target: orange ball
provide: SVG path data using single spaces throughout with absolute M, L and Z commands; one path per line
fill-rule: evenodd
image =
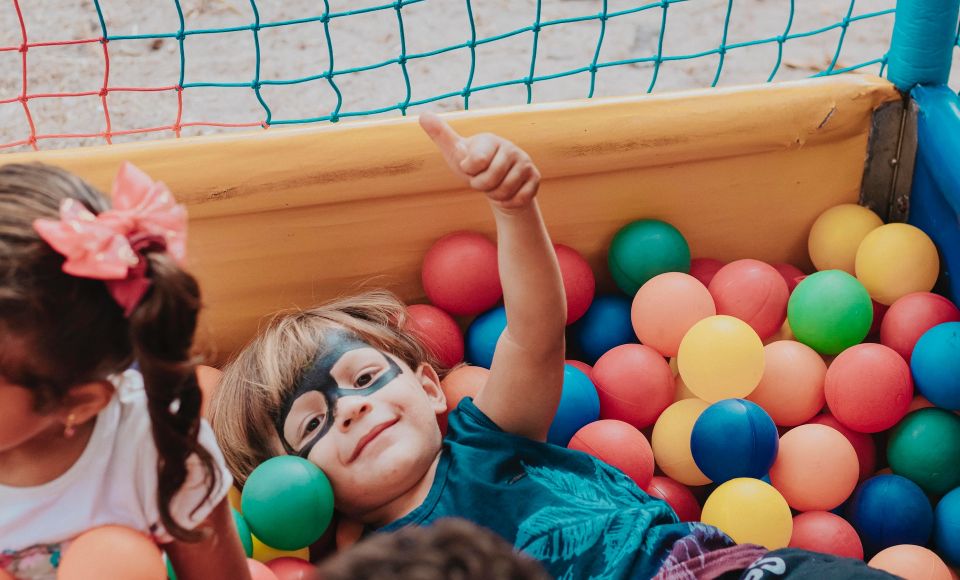
M 788 547 L 801 549 L 844 557 L 862 560 L 863 556 L 862 542 L 853 526 L 841 517 L 827 511 L 810 511 L 798 515 L 793 518 L 793 530 L 790 542 Z
M 884 549 L 872 558 L 867 565 L 871 567 L 885 571 L 908 580 L 951 580 L 951 572 L 942 559 L 929 549 L 914 545 L 903 544 Z
M 765 365 L 762 377 L 757 388 L 746 398 L 762 407 L 779 426 L 792 426 L 799 425 L 811 419 L 822 409 L 825 403 L 824 382 L 827 366 L 819 354 L 810 347 L 795 341 L 777 341 L 764 346 Z
M 634 330 L 641 343 L 654 349 L 664 356 L 676 356 L 683 337 L 692 326 L 703 319 L 716 314 L 716 309 L 713 298 L 705 286 L 694 277 L 680 272 L 668 272 L 654 277 L 644 284 L 638 291 L 632 303 L 631 318 Z
M 250 572 L 251 580 L 279 580 L 274 572 L 265 564 L 249 557 L 247 561 Z
M 485 384 L 489 376 L 489 369 L 477 366 L 464 365 L 452 370 L 441 382 L 441 387 L 446 398 L 448 412 L 454 409 L 464 397 L 476 397 Z
M 675 390 L 674 376 L 666 360 L 655 350 L 647 346 L 635 344 L 624 344 L 607 351 L 596 363 L 590 377 L 596 387 L 600 402 L 600 417 L 604 419 L 617 419 L 628 423 L 639 429 L 652 425 L 660 415 L 673 401 Z
M 642 489 L 646 489 L 654 473 L 654 461 L 652 448 L 644 435 L 632 425 L 621 421 L 608 419 L 594 422 L 586 425 L 576 432 L 568 444 L 568 448 L 585 452 L 624 472 L 628 476 Z
M 825 425 L 834 429 L 844 435 L 854 448 L 857 454 L 859 466 L 859 480 L 862 481 L 873 475 L 876 464 L 876 443 L 871 435 L 854 431 L 846 427 L 833 416 L 828 413 L 824 413 L 813 418 L 809 423 Z
M 70 543 L 62 557 L 57 576 L 58 580 L 87 580 L 93 578 L 122 578 L 132 580 L 165 580 L 167 572 L 161 551 L 150 537 L 128 528 L 114 525 L 109 525 L 96 528 L 83 533 Z
M 781 327 L 787 315 L 787 305 L 790 294 L 786 281 L 775 268 L 764 262 L 751 259 L 745 259 L 732 262 L 723 267 L 713 278 L 709 286 L 709 291 L 715 301 L 717 314 L 733 316 L 742 320 L 751 326 L 762 340 L 774 335 Z
M 801 425 L 781 436 L 778 454 L 769 474 L 771 483 L 783 496 L 791 507 L 799 511 L 830 510 L 836 508 L 848 498 L 856 486 L 859 475 L 859 466 L 856 452 L 848 440 L 839 431 L 823 425 Z

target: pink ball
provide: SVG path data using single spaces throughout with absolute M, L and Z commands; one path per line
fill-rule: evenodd
M 909 364 L 913 349 L 920 337 L 929 329 L 942 323 L 960 321 L 960 310 L 949 300 L 942 296 L 928 292 L 916 292 L 904 296 L 895 301 L 889 308 L 880 329 L 880 342 L 900 354 Z
M 783 496 L 791 508 L 800 511 L 831 510 L 842 504 L 854 490 L 858 481 L 859 469 L 856 451 L 846 438 L 839 432 L 825 425 L 814 424 L 798 426 L 781 436 L 775 462 L 769 472 L 771 483 Z
M 250 574 L 251 580 L 279 580 L 272 570 L 265 564 L 248 557 L 247 561 Z
M 787 302 L 790 294 L 786 283 L 778 271 L 768 264 L 757 260 L 743 259 L 727 264 L 714 277 L 709 286 L 709 291 L 713 295 L 718 315 L 731 315 L 748 323 L 757 333 L 762 340 L 767 339 L 780 329 L 786 317 Z
M 594 297 L 595 291 L 595 278 L 590 266 L 581 254 L 569 246 L 554 243 L 554 248 L 556 253 L 561 273 L 567 304 L 567 325 L 571 324 L 581 318 L 588 309 Z
M 419 338 L 423 343 L 437 358 L 443 366 L 450 368 L 463 361 L 464 353 L 464 341 L 459 327 L 454 319 L 448 314 L 435 306 L 423 304 L 407 306 L 409 317 L 407 321 L 407 330 Z
M 624 472 L 628 476 L 642 489 L 647 489 L 654 472 L 654 459 L 652 449 L 646 437 L 633 426 L 621 421 L 608 419 L 593 422 L 579 429 L 568 444 L 568 448 L 585 452 Z
M 776 263 L 771 266 L 778 271 L 783 278 L 787 285 L 789 292 L 792 292 L 802 278 L 805 277 L 805 273 L 797 267 L 787 263 Z
M 825 381 L 825 393 L 827 404 L 832 414 L 844 425 L 856 431 L 867 433 L 875 433 L 891 428 L 906 414 L 913 397 L 913 383 L 909 367 L 901 356 L 888 347 L 879 344 L 865 343 L 849 348 L 838 355 L 828 368 Z
M 662 476 L 653 476 L 646 490 L 649 496 L 664 500 L 676 512 L 681 522 L 698 522 L 701 517 L 701 506 L 692 492 L 688 487 L 668 477 Z
M 846 520 L 832 513 L 824 511 L 810 511 L 798 515 L 793 518 L 793 530 L 789 545 L 790 548 L 795 548 L 861 560 L 864 558 L 862 543 L 854 528 Z
M 317 573 L 316 568 L 310 563 L 298 558 L 290 557 L 282 557 L 272 560 L 267 563 L 267 567 L 274 573 L 278 580 L 315 580 Z
M 485 236 L 476 232 L 462 231 L 446 235 L 435 242 L 425 254 L 422 269 L 422 284 L 427 296 L 434 305 L 453 315 L 475 315 L 490 309 L 498 303 L 502 296 L 502 289 L 499 276 L 496 245 Z
M 723 261 L 711 258 L 694 258 L 691 262 L 690 270 L 689 274 L 699 280 L 704 286 L 708 286 L 715 275 L 725 264 Z
M 811 348 L 799 342 L 783 340 L 770 343 L 764 347 L 765 363 L 762 377 L 756 389 L 748 395 L 747 399 L 761 406 L 778 426 L 796 426 L 808 421 L 824 407 L 824 383 L 827 366 L 819 354 Z
M 817 424 L 829 426 L 835 429 L 846 437 L 848 441 L 852 444 L 857 455 L 859 468 L 859 482 L 873 475 L 876 465 L 876 444 L 872 435 L 854 431 L 843 425 L 833 416 L 828 413 L 824 413 L 813 418 L 808 424 Z
M 716 309 L 713 298 L 705 286 L 692 276 L 678 272 L 668 272 L 654 277 L 644 284 L 638 291 L 632 303 L 631 312 L 632 325 L 637 336 L 643 344 L 652 348 L 664 356 L 676 356 L 683 338 L 691 327 L 701 320 L 716 314 Z
M 675 390 L 674 376 L 666 360 L 652 348 L 643 345 L 626 344 L 615 347 L 603 355 L 594 366 L 591 378 L 596 386 L 600 401 L 600 418 L 605 419 L 617 419 L 628 423 L 639 429 L 652 425 L 660 415 L 673 401 Z
M 586 363 L 576 360 L 568 359 L 563 362 L 574 367 L 581 371 L 589 377 L 591 376 L 593 368 L 592 366 Z

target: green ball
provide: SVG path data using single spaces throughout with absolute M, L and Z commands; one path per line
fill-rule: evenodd
M 177 580 L 177 577 L 172 565 L 172 563 L 168 556 L 164 552 L 164 560 L 166 564 L 167 576 L 168 580 Z
M 276 549 L 289 551 L 303 549 L 320 538 L 330 523 L 334 509 L 334 500 L 332 487 L 322 470 L 308 460 L 293 456 L 278 456 L 265 461 L 253 471 L 245 483 L 241 498 L 242 513 L 251 532 L 265 544 Z
M 686 273 L 690 271 L 691 256 L 688 244 L 681 233 L 673 226 L 662 221 L 647 219 L 632 222 L 619 230 L 613 238 L 608 256 L 608 263 L 611 274 L 618 287 L 629 296 L 634 296 L 640 287 L 650 279 L 662 273 L 677 271 Z
M 924 408 L 911 413 L 904 418 L 891 432 L 888 444 L 887 456 L 892 471 L 915 482 L 926 492 L 933 495 L 942 495 L 960 486 L 960 417 L 948 411 L 934 408 Z
M 249 527 L 241 513 L 239 512 L 231 506 L 231 510 L 236 528 L 245 553 L 247 557 L 252 557 L 253 551 L 253 544 L 251 534 Z
M 870 329 L 873 319 L 873 306 L 869 293 L 859 281 L 848 273 L 838 270 L 826 270 L 809 275 L 797 285 L 789 299 L 787 313 L 789 325 L 798 341 L 807 345 L 822 354 L 834 355 L 863 341 Z

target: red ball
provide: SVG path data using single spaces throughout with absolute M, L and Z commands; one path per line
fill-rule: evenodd
M 459 327 L 454 319 L 448 314 L 435 306 L 423 304 L 417 304 L 406 307 L 409 315 L 405 329 L 416 336 L 437 358 L 444 367 L 450 368 L 463 361 L 464 353 L 464 339 Z
M 476 232 L 462 231 L 449 234 L 441 238 L 432 245 L 425 255 L 422 270 L 422 283 L 427 296 L 434 305 L 453 315 L 475 315 L 490 309 L 498 303 L 502 296 L 502 289 L 499 276 L 496 245 L 485 236 Z
M 315 580 L 317 573 L 316 568 L 310 563 L 298 558 L 290 557 L 282 557 L 272 560 L 267 563 L 267 567 L 275 574 L 278 580 Z
M 901 356 L 888 347 L 879 344 L 865 343 L 851 347 L 839 354 L 829 367 L 825 379 L 825 395 L 828 407 L 833 415 L 844 425 L 856 431 L 867 433 L 879 432 L 893 427 L 907 412 L 913 397 L 913 383 L 909 367 Z
M 682 522 L 698 522 L 701 517 L 701 506 L 690 489 L 670 478 L 663 476 L 653 476 L 646 491 L 650 496 L 666 501 L 675 512 Z
M 620 419 L 640 429 L 654 424 L 660 415 L 673 401 L 675 390 L 674 376 L 665 358 L 648 346 L 635 344 L 624 344 L 609 350 L 595 363 L 590 377 L 596 386 L 600 402 L 600 419 Z
M 895 301 L 889 308 L 880 329 L 880 342 L 900 354 L 909 364 L 913 349 L 920 337 L 929 329 L 942 323 L 960 321 L 960 309 L 945 297 L 928 292 L 916 292 L 904 296 Z
M 593 368 L 592 366 L 586 363 L 576 360 L 571 359 L 567 359 L 564 363 L 574 367 L 581 371 L 589 377 L 591 376 Z
M 798 515 L 793 518 L 793 531 L 788 547 L 862 560 L 864 555 L 861 541 L 852 525 L 842 518 L 832 513 L 824 511 L 810 511 Z
M 881 331 L 882 323 L 886 315 L 889 310 L 889 306 L 878 302 L 875 300 L 871 300 L 873 309 L 873 321 L 868 332 L 868 336 L 876 337 L 879 332 Z M 908 363 L 909 359 L 905 357 Z
M 805 273 L 797 267 L 787 263 L 776 263 L 771 266 L 778 271 L 783 278 L 787 285 L 789 292 L 792 292 L 802 278 L 805 277 Z
M 748 323 L 757 333 L 762 340 L 766 340 L 780 329 L 786 317 L 787 304 L 790 292 L 784 279 L 777 270 L 768 264 L 757 260 L 745 259 L 733 262 L 725 266 L 715 275 L 708 288 L 715 301 L 718 315 L 731 315 Z
M 248 557 L 247 561 L 250 574 L 251 580 L 279 580 L 274 572 L 265 564 Z
M 582 317 L 592 302 L 595 292 L 595 278 L 590 266 L 580 253 L 568 246 L 557 244 L 553 244 L 556 253 L 561 273 L 567 304 L 567 325 L 571 324 Z
M 608 419 L 596 421 L 579 429 L 568 444 L 568 448 L 585 452 L 624 472 L 628 476 L 642 489 L 646 489 L 650 482 L 654 472 L 654 460 L 652 448 L 644 435 L 633 426 L 621 421 Z
M 858 458 L 859 468 L 859 481 L 863 481 L 874 474 L 877 456 L 876 445 L 872 435 L 855 431 L 844 426 L 832 415 L 828 413 L 823 413 L 810 420 L 807 424 L 819 424 L 831 427 L 843 434 L 853 446 Z
M 723 261 L 711 258 L 694 258 L 691 262 L 690 270 L 689 274 L 699 280 L 704 286 L 708 286 L 715 275 L 725 264 Z

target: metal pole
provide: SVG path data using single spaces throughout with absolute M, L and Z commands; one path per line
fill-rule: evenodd
M 894 28 L 888 55 L 889 79 L 901 90 L 908 91 L 918 84 L 945 84 L 949 77 L 952 54 L 957 33 L 960 0 L 898 0 Z

